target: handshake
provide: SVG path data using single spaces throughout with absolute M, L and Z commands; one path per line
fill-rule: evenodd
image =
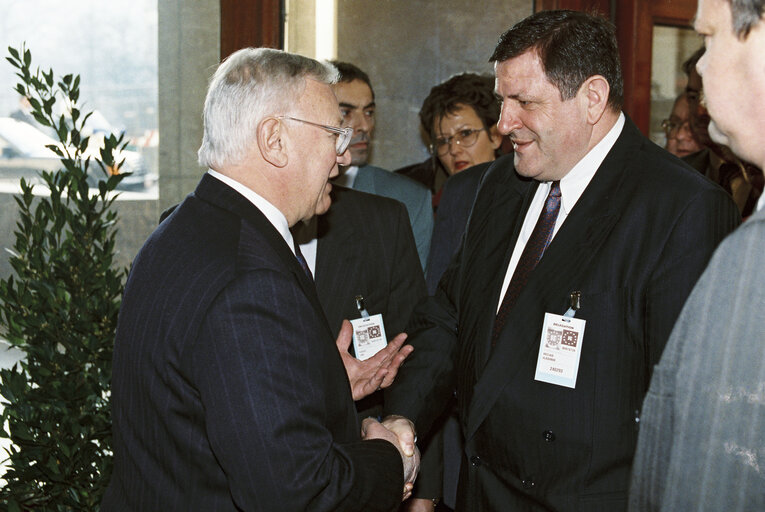
M 359 361 L 348 353 L 352 335 L 350 323 L 344 319 L 336 344 L 344 365 L 349 381 L 353 399 L 358 400 L 378 390 L 391 385 L 402 363 L 414 349 L 409 345 L 404 345 L 406 334 L 402 333 L 389 342 L 385 348 L 372 357 L 364 361 Z M 410 497 L 415 479 L 419 470 L 420 455 L 415 443 L 416 439 L 414 424 L 405 417 L 392 415 L 384 419 L 381 423 L 372 418 L 365 419 L 362 424 L 362 438 L 366 440 L 373 439 L 383 439 L 393 444 L 398 450 L 402 457 L 404 477 L 405 482 L 402 501 Z
M 411 496 L 413 485 L 419 470 L 420 462 L 420 454 L 416 444 L 416 436 L 413 423 L 405 417 L 392 415 L 385 418 L 381 423 L 372 418 L 366 418 L 362 424 L 362 438 L 366 440 L 375 439 L 383 439 L 393 444 L 398 450 L 402 458 L 405 485 L 403 491 L 402 502 Z

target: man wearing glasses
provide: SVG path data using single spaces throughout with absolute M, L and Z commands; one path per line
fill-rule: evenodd
M 341 118 L 331 86 L 337 75 L 333 68 L 304 57 L 268 49 L 244 49 L 230 56 L 214 73 L 204 106 L 204 139 L 198 161 L 210 168 L 192 194 L 157 228 L 136 257 L 125 290 L 114 348 L 112 400 L 115 464 L 112 479 L 102 504 L 102 510 L 236 510 L 287 511 L 390 510 L 409 494 L 418 463 L 411 424 L 400 418 L 386 423 L 399 437 L 372 419 L 359 424 L 353 401 L 389 384 L 409 348 L 399 349 L 404 337 L 394 338 L 387 348 L 362 364 L 338 353 L 308 270 L 288 228 L 327 211 L 330 205 L 330 178 L 338 174 L 338 164 L 347 164 L 351 130 L 340 128 Z

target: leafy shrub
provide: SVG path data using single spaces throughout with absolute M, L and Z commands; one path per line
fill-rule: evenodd
M 15 197 L 20 213 L 10 260 L 15 275 L 0 281 L 0 329 L 5 340 L 25 353 L 25 359 L 10 369 L 0 371 L 0 394 L 3 399 L 3 426 L 0 435 L 12 441 L 6 462 L 10 466 L 4 476 L 6 483 L 0 492 L 0 498 L 7 510 L 97 510 L 111 473 L 112 462 L 109 393 L 113 341 L 126 271 L 114 266 L 117 215 L 113 208 L 114 189 L 124 176 L 107 172 L 121 165 L 113 157 L 126 147 L 121 137 L 107 136 L 98 158 L 86 156 L 89 140 L 82 134 L 88 115 L 78 110 L 80 76 L 66 75 L 54 80 L 53 71 L 31 71 L 31 53 L 22 46 L 20 51 L 9 47 L 7 60 L 18 70 L 16 91 L 30 100 L 34 118 L 42 125 L 53 128 L 60 143 L 48 147 L 61 159 L 61 171 L 40 173 L 51 194 L 35 198 L 30 184 L 21 179 L 21 195 Z M 96 193 L 90 194 L 87 178 L 90 165 L 96 165 L 104 172 Z M 62 114 L 53 113 L 56 102 L 64 106 Z

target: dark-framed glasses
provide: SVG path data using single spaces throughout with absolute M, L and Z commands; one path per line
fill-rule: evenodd
M 347 149 L 351 141 L 353 133 L 353 128 L 351 127 L 340 128 L 313 122 L 289 116 L 277 116 L 277 119 L 283 120 L 284 119 L 291 120 L 310 125 L 321 128 L 337 136 L 336 143 L 336 151 L 337 155 L 342 155 Z
M 436 154 L 439 156 L 443 156 L 448 153 L 452 140 L 457 145 L 464 147 L 472 147 L 476 142 L 480 133 L 486 129 L 482 128 L 480 129 L 466 129 L 460 130 L 452 136 L 446 137 L 437 137 L 430 146 L 431 152 Z
M 682 121 L 670 119 L 664 119 L 661 123 L 661 127 L 667 137 L 673 137 L 677 135 L 681 130 L 686 129 L 690 134 L 691 130 L 689 120 Z

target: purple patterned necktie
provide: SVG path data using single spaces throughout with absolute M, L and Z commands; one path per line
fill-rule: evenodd
M 301 267 L 307 276 L 312 280 L 314 279 L 311 271 L 309 266 L 300 249 L 298 243 L 293 240 L 293 243 L 295 251 L 295 255 Z
M 559 181 L 554 181 L 540 215 L 531 235 L 524 248 L 507 289 L 495 319 L 492 335 L 491 345 L 494 346 L 505 323 L 508 313 L 513 307 L 520 292 L 527 282 L 528 277 L 542 257 L 545 250 L 551 241 L 556 221 L 560 209 L 561 195 Z

